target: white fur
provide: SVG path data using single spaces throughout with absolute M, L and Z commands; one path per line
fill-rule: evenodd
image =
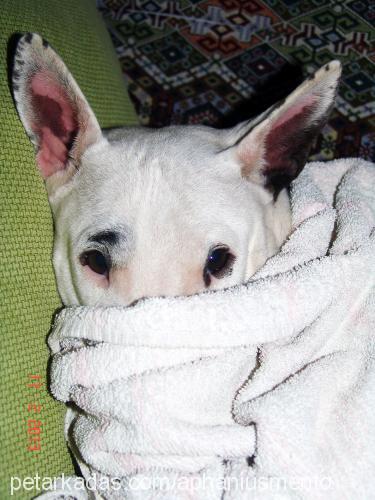
M 269 257 L 275 254 L 290 232 L 290 210 L 287 192 L 282 190 L 275 203 L 272 195 L 264 186 L 264 134 L 275 123 L 283 123 L 283 113 L 293 116 L 293 105 L 312 100 L 318 104 L 310 119 L 311 123 L 326 114 L 333 101 L 340 72 L 340 63 L 332 62 L 296 90 L 281 106 L 273 108 L 254 121 L 223 132 L 202 126 L 173 127 L 157 130 L 127 128 L 101 133 L 95 117 L 78 86 L 58 56 L 39 36 L 35 34 L 20 41 L 16 58 L 15 98 L 21 119 L 37 150 L 41 147 L 39 138 L 35 135 L 33 125 L 39 119 L 38 110 L 33 109 L 29 81 L 37 71 L 45 71 L 51 80 L 55 70 L 57 84 L 66 86 L 66 93 L 78 118 L 81 127 L 64 170 L 58 169 L 45 180 L 55 224 L 54 264 L 59 291 L 65 305 L 99 305 L 129 304 L 143 297 L 189 295 L 209 289 L 223 288 L 243 282 L 262 266 Z M 111 253 L 112 265 L 108 281 L 97 275 L 79 261 L 83 252 L 99 248 L 88 241 L 96 232 L 114 229 L 123 235 Z M 203 280 L 203 271 L 210 248 L 218 244 L 225 244 L 236 257 L 231 273 L 219 279 L 212 276 L 210 286 Z M 243 164 L 246 160 L 248 172 L 244 175 Z M 42 87 L 42 97 L 48 96 Z
M 129 303 L 146 296 L 183 294 L 186 286 L 182 279 L 184 269 L 202 271 L 210 248 L 217 243 L 225 243 L 235 252 L 236 260 L 232 274 L 226 278 L 212 280 L 211 289 L 220 288 L 242 282 L 262 265 L 268 257 L 275 253 L 288 233 L 290 224 L 287 196 L 284 191 L 277 204 L 265 189 L 242 178 L 231 149 L 217 154 L 217 131 L 198 127 L 176 127 L 155 131 L 136 129 L 123 131 L 121 139 L 111 142 L 105 139 L 88 149 L 83 159 L 83 166 L 68 185 L 58 190 L 50 200 L 56 223 L 54 262 L 60 293 L 65 304 L 112 304 Z M 129 226 L 133 234 L 122 254 L 118 256 L 118 267 L 124 266 L 134 277 L 134 287 L 126 293 L 120 283 L 108 288 L 93 285 L 88 281 L 86 269 L 79 264 L 79 256 L 86 248 L 87 236 L 107 228 Z M 204 290 L 203 277 L 191 293 Z

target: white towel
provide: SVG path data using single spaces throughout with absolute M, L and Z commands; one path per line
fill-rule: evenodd
M 94 498 L 228 500 L 268 498 L 338 499 L 375 498 L 375 230 L 375 166 L 355 158 L 324 163 L 309 163 L 293 185 L 291 194 L 293 232 L 281 250 L 246 284 L 230 289 L 187 297 L 144 300 L 131 308 L 67 307 L 57 317 L 49 342 L 52 353 L 51 390 L 57 399 L 70 403 L 66 419 L 66 438 L 81 467 L 84 477 L 96 483 Z

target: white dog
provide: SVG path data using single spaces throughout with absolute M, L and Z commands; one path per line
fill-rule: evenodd
M 245 281 L 277 251 L 290 232 L 290 211 L 287 187 L 304 166 L 311 144 L 326 121 L 333 104 L 341 70 L 339 61 L 330 62 L 295 90 L 289 97 L 254 120 L 242 123 L 230 130 L 217 130 L 203 126 L 178 126 L 155 130 L 134 127 L 102 131 L 88 103 L 65 65 L 48 44 L 37 34 L 27 34 L 19 40 L 14 63 L 13 80 L 14 97 L 21 120 L 36 149 L 36 161 L 45 180 L 55 225 L 54 264 L 59 291 L 64 304 L 103 305 L 130 304 L 143 297 L 184 295 L 231 286 Z

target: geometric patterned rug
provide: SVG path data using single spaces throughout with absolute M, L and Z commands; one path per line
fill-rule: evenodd
M 159 127 L 171 124 L 205 124 L 221 128 L 230 126 L 256 115 L 292 91 L 303 79 L 330 60 L 339 59 L 343 65 L 343 74 L 335 109 L 312 151 L 311 160 L 356 156 L 375 161 L 375 27 L 375 2 L 362 0 L 178 0 L 98 0 L 97 5 L 105 21 L 117 52 L 129 93 L 134 103 L 141 123 L 146 126 Z

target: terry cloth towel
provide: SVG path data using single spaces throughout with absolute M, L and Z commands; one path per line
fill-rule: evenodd
M 58 315 L 49 342 L 52 353 L 51 390 L 56 398 L 69 404 L 66 419 L 66 438 L 91 489 L 98 488 L 93 498 L 228 500 L 271 498 L 336 499 L 375 498 L 375 293 L 375 166 L 355 158 L 307 165 L 293 185 L 291 195 L 293 231 L 283 247 L 248 283 L 234 288 L 189 297 L 150 299 L 128 308 L 68 307 Z

